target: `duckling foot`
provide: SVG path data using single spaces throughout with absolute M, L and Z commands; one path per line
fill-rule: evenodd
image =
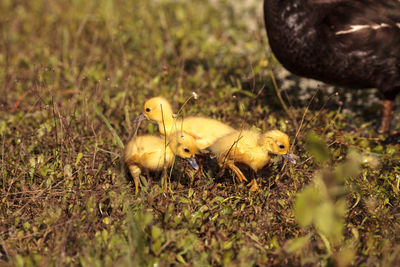
M 130 165 L 129 168 L 131 174 L 134 180 L 135 188 L 135 195 L 137 195 L 139 191 L 139 180 L 141 172 L 140 168 L 138 166 L 134 165 Z
M 256 179 L 254 179 L 248 184 L 247 185 L 249 188 L 250 186 L 250 192 L 255 192 L 260 190 L 260 189 L 256 181 Z
M 227 163 L 227 166 L 235 173 L 238 178 L 240 182 L 247 181 L 247 179 L 242 172 L 237 166 L 232 163 Z

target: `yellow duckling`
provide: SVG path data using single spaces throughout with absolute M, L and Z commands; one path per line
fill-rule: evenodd
M 135 193 L 137 194 L 139 190 L 139 177 L 142 169 L 149 171 L 161 171 L 165 167 L 170 167 L 172 164 L 176 155 L 187 160 L 194 169 L 198 169 L 197 163 L 194 157 L 196 152 L 196 147 L 194 139 L 191 136 L 184 133 L 173 133 L 166 139 L 161 137 L 149 135 L 134 137 L 127 145 L 125 149 L 125 161 L 134 180 L 135 186 Z
M 154 97 L 145 102 L 142 113 L 136 118 L 135 122 L 139 122 L 146 119 L 152 120 L 158 123 L 160 133 L 163 135 L 168 135 L 172 132 L 181 130 L 190 135 L 195 139 L 197 147 L 201 152 L 205 152 L 205 150 L 219 138 L 236 130 L 221 122 L 214 119 L 204 117 L 194 116 L 187 117 L 183 119 L 176 119 L 176 115 L 174 115 L 170 104 L 164 97 Z
M 222 169 L 229 168 L 234 172 L 240 181 L 247 181 L 247 179 L 239 168 L 234 163 L 241 163 L 247 165 L 255 172 L 256 172 L 265 166 L 270 161 L 270 153 L 275 154 L 283 155 L 292 162 L 296 162 L 290 153 L 288 153 L 289 147 L 289 139 L 286 134 L 278 130 L 274 130 L 268 131 L 262 134 L 251 130 L 243 130 L 228 134 L 218 139 L 209 149 L 217 158 L 219 164 Z M 250 191 L 254 191 L 258 189 L 258 185 L 254 179 L 249 185 L 251 185 Z

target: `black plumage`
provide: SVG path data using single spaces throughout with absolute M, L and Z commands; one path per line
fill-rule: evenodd
M 400 0 L 264 0 L 264 16 L 270 47 L 283 66 L 295 74 L 342 86 L 354 88 L 378 88 L 384 97 L 382 113 L 382 123 L 379 131 L 384 132 L 388 131 L 393 112 L 393 101 L 400 90 Z

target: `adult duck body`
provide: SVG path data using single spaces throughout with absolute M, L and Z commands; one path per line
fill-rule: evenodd
M 275 55 L 284 67 L 295 74 L 342 86 L 354 88 L 378 88 L 382 94 L 384 99 L 382 106 L 382 120 L 379 132 L 385 132 L 389 130 L 393 112 L 393 101 L 400 90 L 400 0 L 264 0 L 264 19 L 270 46 Z

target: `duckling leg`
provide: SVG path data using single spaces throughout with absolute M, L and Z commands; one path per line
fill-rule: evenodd
M 379 133 L 385 133 L 389 131 L 390 126 L 393 115 L 393 111 L 394 101 L 389 99 L 385 99 L 382 103 L 382 117 L 381 124 L 378 130 Z
M 141 172 L 140 168 L 138 166 L 134 165 L 129 165 L 129 169 L 132 176 L 134 180 L 135 186 L 135 195 L 137 195 L 139 191 L 139 180 Z
M 242 172 L 235 164 L 231 162 L 227 162 L 226 165 L 229 168 L 235 173 L 239 180 L 239 181 L 243 182 L 241 181 L 247 181 L 247 179 Z

